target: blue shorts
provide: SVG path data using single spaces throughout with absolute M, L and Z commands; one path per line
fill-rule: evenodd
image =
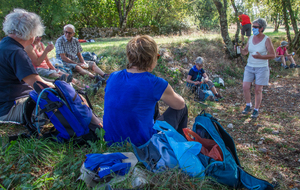
M 277 57 L 273 60 L 276 62 L 282 62 L 281 57 Z M 288 59 L 286 55 L 285 60 L 286 62 Z

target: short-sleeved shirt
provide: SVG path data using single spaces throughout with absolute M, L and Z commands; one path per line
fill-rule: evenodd
M 64 53 L 66 56 L 67 57 L 73 61 L 77 62 L 78 59 L 77 54 L 78 53 L 83 51 L 83 50 L 77 38 L 72 37 L 72 40 L 70 41 L 68 41 L 64 35 L 60 37 L 59 37 L 56 42 L 55 44 L 56 52 L 56 58 L 60 59 L 61 60 L 60 54 Z M 64 60 L 63 62 L 65 63 Z
M 10 37 L 6 37 L 1 40 L 0 45 L 0 116 L 6 115 L 14 104 L 15 100 L 25 97 L 27 97 L 32 89 L 29 85 L 21 80 L 24 78 L 32 74 L 38 74 L 34 68 L 30 59 L 25 51 L 23 46 L 17 41 Z
M 278 51 L 278 55 L 285 55 L 285 53 L 287 49 L 284 47 L 283 49 L 280 47 L 279 46 L 276 50 L 277 53 Z
M 161 97 L 168 85 L 167 81 L 148 72 L 138 73 L 130 73 L 125 69 L 123 70 L 112 73 L 107 81 L 107 84 L 105 90 L 104 106 L 103 127 L 106 132 L 104 138 L 110 144 L 116 142 L 121 142 L 130 138 L 130 141 L 137 146 L 143 145 L 157 132 L 153 129 L 154 121 L 155 105 L 161 98 Z
M 244 14 L 240 14 L 242 15 L 239 15 L 239 19 L 242 25 L 243 26 L 247 24 L 251 24 L 251 22 L 249 16 Z
M 196 67 L 197 66 L 193 66 L 190 70 L 188 74 L 189 75 L 191 76 L 191 80 L 194 81 L 201 81 L 202 78 L 204 73 L 205 73 L 205 71 L 202 67 L 199 71 Z

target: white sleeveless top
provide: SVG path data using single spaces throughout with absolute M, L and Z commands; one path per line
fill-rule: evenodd
M 259 43 L 255 45 L 254 45 L 252 41 L 253 41 L 253 36 L 254 35 L 250 36 L 248 43 L 249 43 L 248 49 L 249 53 L 248 62 L 247 61 L 247 66 L 254 67 L 268 67 L 268 59 L 256 59 L 251 55 L 255 55 L 257 51 L 258 52 L 262 55 L 267 55 L 268 52 L 265 44 L 268 37 L 269 36 L 265 36 L 263 40 Z

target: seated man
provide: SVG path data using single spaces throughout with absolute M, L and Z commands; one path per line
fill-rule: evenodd
M 82 48 L 80 44 L 77 39 L 73 37 L 75 33 L 75 28 L 73 25 L 69 24 L 65 26 L 64 27 L 64 35 L 58 38 L 55 44 L 56 52 L 56 57 L 62 61 L 69 68 L 78 72 L 82 75 L 89 75 L 89 77 L 94 79 L 97 81 L 96 82 L 104 80 L 103 78 L 107 79 L 109 75 L 104 73 L 96 64 L 94 61 L 85 61 L 82 56 L 81 51 L 82 53 Z M 93 70 L 96 73 L 101 75 L 101 77 L 97 75 L 94 75 L 90 72 L 84 69 L 84 68 L 88 68 Z
M 195 65 L 190 69 L 186 82 L 187 81 L 189 87 L 199 87 L 201 83 L 202 77 L 204 78 L 204 83 L 208 85 L 208 88 L 212 91 L 215 96 L 216 100 L 222 99 L 223 97 L 219 94 L 218 93 L 213 83 L 208 78 L 208 77 L 203 68 L 204 60 L 202 57 L 196 57 L 198 58 L 194 61 Z
M 22 9 L 14 9 L 14 11 L 7 15 L 3 23 L 3 30 L 7 36 L 1 40 L 0 45 L 0 120 L 5 121 L 14 121 L 22 123 L 23 121 L 23 111 L 24 103 L 28 97 L 30 91 L 32 91 L 33 84 L 37 81 L 41 81 L 51 87 L 54 87 L 54 85 L 45 81 L 39 76 L 34 68 L 30 59 L 23 48 L 31 44 L 36 36 L 41 36 L 44 32 L 44 26 L 42 25 L 40 17 L 34 13 L 28 12 Z
M 284 41 L 282 41 L 280 46 L 276 49 L 276 58 L 274 60 L 277 62 L 281 62 L 282 64 L 280 65 L 286 69 L 287 69 L 289 68 L 286 64 L 287 59 L 288 61 L 289 59 L 291 63 L 290 68 L 296 68 L 300 67 L 299 66 L 295 64 L 295 62 L 292 56 L 293 56 L 292 54 L 288 54 L 287 48 L 288 44 L 288 42 Z

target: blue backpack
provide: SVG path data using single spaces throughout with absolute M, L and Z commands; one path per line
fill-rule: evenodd
M 209 114 L 202 111 L 200 115 L 195 118 L 195 122 L 193 126 L 193 131 L 197 133 L 200 137 L 205 138 L 213 139 L 219 146 L 223 154 L 223 161 L 216 161 L 213 159 L 200 153 L 198 156 L 205 168 L 205 176 L 209 176 L 214 178 L 220 183 L 236 188 L 246 188 L 252 190 L 270 190 L 274 188 L 273 185 L 266 181 L 261 179 L 259 179 L 244 171 L 241 166 L 238 157 L 236 153 L 236 149 L 235 144 L 231 136 L 228 134 L 217 120 Z
M 96 129 L 102 127 L 100 120 L 93 114 L 91 105 L 87 106 L 83 101 L 76 90 L 69 84 L 64 81 L 57 80 L 54 82 L 55 88 L 51 88 L 40 82 L 36 82 L 34 85 L 34 90 L 30 92 L 30 97 L 27 101 L 24 107 L 24 117 L 27 127 L 32 134 L 36 132 L 41 136 L 41 125 L 44 124 L 44 119 L 40 119 L 42 114 L 45 113 L 47 117 L 51 122 L 54 125 L 55 131 L 51 133 L 51 136 L 55 136 L 59 142 L 63 142 L 72 138 L 75 140 L 96 140 L 97 136 L 95 133 Z

